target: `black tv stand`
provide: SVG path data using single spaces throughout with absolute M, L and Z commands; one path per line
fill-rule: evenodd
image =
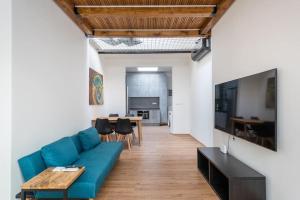
M 228 154 L 224 154 L 218 149 L 220 148 L 210 147 L 197 148 L 198 158 L 198 168 L 200 171 L 219 197 L 220 199 L 225 200 L 266 200 L 266 189 L 265 176 L 257 172 L 234 157 Z

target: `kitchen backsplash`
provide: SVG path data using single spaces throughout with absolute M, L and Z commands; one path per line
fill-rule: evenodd
M 128 108 L 131 109 L 160 109 L 160 98 L 158 97 L 129 97 L 128 100 Z

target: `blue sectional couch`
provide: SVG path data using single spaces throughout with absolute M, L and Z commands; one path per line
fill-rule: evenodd
M 90 128 L 70 137 L 66 137 L 45 146 L 38 151 L 19 159 L 18 161 L 24 180 L 27 181 L 49 167 L 59 166 L 74 165 L 84 166 L 86 170 L 74 183 L 70 188 L 68 192 L 69 198 L 80 199 L 84 199 L 95 198 L 98 191 L 104 182 L 110 171 L 111 171 L 123 149 L 123 144 L 119 142 L 101 142 L 98 135 L 97 130 L 93 128 Z M 34 194 L 36 198 L 62 198 L 63 194 L 58 192 L 38 192 Z

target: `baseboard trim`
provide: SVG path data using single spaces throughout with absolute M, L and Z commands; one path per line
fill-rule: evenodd
M 193 139 L 200 143 L 203 147 L 208 147 L 205 145 L 195 137 L 191 134 L 190 134 Z

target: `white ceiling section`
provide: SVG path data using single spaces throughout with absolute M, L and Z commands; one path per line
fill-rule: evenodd
M 137 53 L 148 52 L 190 52 L 194 50 L 199 48 L 199 44 L 201 47 L 201 37 L 190 37 L 188 38 L 94 38 L 90 41 L 93 45 L 98 51 L 100 53 L 128 53 L 133 52 Z

